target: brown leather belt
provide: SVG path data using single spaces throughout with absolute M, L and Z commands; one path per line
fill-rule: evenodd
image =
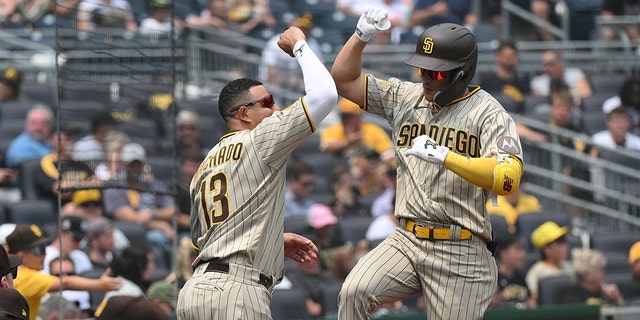
M 415 236 L 421 239 L 436 240 L 470 240 L 474 237 L 471 231 L 466 229 L 460 228 L 460 232 L 459 237 L 452 233 L 452 228 L 440 228 L 426 225 L 421 223 L 417 223 L 411 220 L 406 219 L 405 227 L 408 231 L 412 232 Z
M 215 272 L 229 274 L 230 267 L 229 263 L 217 261 L 208 262 L 207 269 L 206 267 L 205 272 Z M 260 272 L 258 283 L 262 285 L 269 290 L 273 285 L 273 277 L 267 275 Z

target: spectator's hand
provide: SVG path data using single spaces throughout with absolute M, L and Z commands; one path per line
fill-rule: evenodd
M 388 14 L 386 10 L 369 6 L 365 10 L 359 19 L 356 29 L 355 34 L 361 41 L 365 42 L 369 42 L 373 37 L 378 29 L 375 25 L 379 23 L 384 20 L 387 20 Z
M 622 305 L 624 304 L 624 300 L 622 295 L 617 285 L 615 284 L 603 284 L 602 287 L 602 291 L 603 295 L 612 301 L 617 305 Z
M 312 241 L 304 237 L 297 234 L 291 233 L 284 233 L 284 255 L 300 263 L 309 262 L 316 260 L 317 258 L 318 249 Z
M 306 36 L 300 28 L 296 27 L 290 27 L 282 33 L 277 43 L 281 49 L 292 57 L 294 57 L 294 52 L 293 52 L 295 44 L 299 41 L 302 40 L 306 41 Z
M 412 147 L 404 154 L 407 156 L 415 156 L 425 161 L 436 164 L 441 165 L 443 164 L 448 154 L 449 150 L 447 147 L 441 146 L 437 144 L 435 140 L 426 135 L 417 136 L 413 141 Z
M 111 269 L 107 268 L 104 273 L 103 273 L 99 279 L 99 280 L 102 284 L 104 291 L 112 291 L 117 290 L 122 287 L 122 282 L 120 279 L 111 277 L 110 275 Z

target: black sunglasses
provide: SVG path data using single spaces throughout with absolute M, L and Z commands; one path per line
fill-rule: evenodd
M 229 110 L 229 113 L 233 113 L 240 109 L 242 107 L 251 106 L 261 102 L 263 108 L 266 108 L 271 109 L 274 105 L 275 103 L 272 95 L 268 95 L 256 100 L 254 100 L 238 106 L 234 107 Z
M 16 279 L 18 275 L 18 271 L 17 266 L 16 268 L 12 268 L 10 271 L 11 274 L 13 279 L 15 280 Z

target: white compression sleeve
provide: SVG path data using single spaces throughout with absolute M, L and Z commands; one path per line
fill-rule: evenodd
M 338 98 L 337 90 L 335 83 L 328 70 L 308 45 L 306 41 L 300 40 L 294 46 L 294 54 L 301 68 L 303 75 L 306 94 L 304 100 L 309 108 L 310 115 L 314 123 L 318 124 L 327 116 L 336 105 Z

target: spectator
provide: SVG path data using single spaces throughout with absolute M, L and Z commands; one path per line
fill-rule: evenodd
M 330 206 L 337 217 L 370 215 L 369 208 L 362 203 L 361 196 L 358 190 L 358 184 L 352 174 L 349 165 L 340 165 L 333 168 L 331 179 L 331 187 L 334 197 Z
M 150 0 L 150 16 L 147 17 L 141 20 L 138 31 L 141 35 L 154 38 L 163 37 L 167 37 L 171 35 L 171 31 L 172 23 L 171 19 L 172 15 L 171 6 L 171 0 Z M 174 35 L 177 36 L 181 35 L 184 23 L 180 18 L 176 17 L 173 22 L 174 28 Z
M 315 319 L 320 319 L 326 315 L 326 310 L 323 310 L 324 297 L 322 290 L 322 286 L 340 281 L 332 275 L 332 274 L 321 266 L 321 261 L 318 259 L 308 263 L 303 263 L 295 262 L 296 268 L 287 270 L 287 277 L 291 282 L 293 288 L 299 288 L 303 290 L 306 296 L 306 306 L 308 315 Z
M 607 20 L 612 20 L 616 19 L 616 16 L 636 16 L 640 15 L 640 6 L 636 0 L 603 0 L 602 5 L 602 10 L 600 15 Z M 623 38 L 627 38 L 634 45 L 640 45 L 640 27 L 634 23 L 621 25 L 615 27 L 606 26 L 601 30 L 604 39 L 609 41 L 622 39 Z
M 11 66 L 3 71 L 0 75 L 0 102 L 5 102 L 14 100 L 18 100 L 20 96 L 20 87 L 22 80 L 22 76 L 20 72 L 16 69 Z
M 7 166 L 6 161 L 5 153 L 0 149 L 0 205 L 7 206 L 21 201 L 22 197 L 22 191 L 18 183 L 18 170 Z
M 485 73 L 480 79 L 480 84 L 482 88 L 493 95 L 508 97 L 518 104 L 518 113 L 524 112 L 524 99 L 530 92 L 529 81 L 523 77 L 519 76 L 517 69 L 519 60 L 518 51 L 514 43 L 509 41 L 501 41 L 495 52 L 494 60 L 495 62 L 495 69 L 490 73 Z
M 125 173 L 124 183 L 133 189 L 119 188 L 112 188 L 103 190 L 103 202 L 105 215 L 109 218 L 120 221 L 126 221 L 145 225 L 148 230 L 146 234 L 147 239 L 152 245 L 157 247 L 165 254 L 165 258 L 168 263 L 171 261 L 172 251 L 171 241 L 175 235 L 172 224 L 175 208 L 173 196 L 159 194 L 151 192 L 138 191 L 137 187 L 149 190 L 164 190 L 164 187 L 155 182 L 144 180 L 144 168 L 146 161 L 146 151 L 142 145 L 135 143 L 129 143 L 123 147 L 120 156 Z
M 498 290 L 496 294 L 499 295 L 498 308 L 522 308 L 526 307 L 529 301 L 529 291 L 525 280 L 526 272 L 523 268 L 525 263 L 525 257 L 526 253 L 524 240 L 516 236 L 512 236 L 498 243 L 496 255 L 498 270 Z
M 175 311 L 176 306 L 177 298 L 175 291 L 174 285 L 168 282 L 160 280 L 153 283 L 148 289 L 146 294 L 147 298 L 166 313 L 170 318 L 174 319 L 176 318 Z
M 390 44 L 399 44 L 401 39 L 401 35 L 409 29 L 411 17 L 413 10 L 413 0 L 382 0 L 380 7 L 388 11 L 388 19 L 391 24 L 390 33 Z
M 114 28 L 127 30 L 129 32 L 136 32 L 138 28 L 131 5 L 125 0 L 84 0 L 78 5 L 77 22 L 77 27 L 78 31 L 87 31 L 94 32 L 101 29 Z
M 18 266 L 22 264 L 22 258 L 16 255 L 7 253 L 4 246 L 0 246 L 0 288 L 14 288 L 13 280 L 17 277 L 17 270 Z
M 551 93 L 551 87 L 553 80 L 565 82 L 568 87 L 578 106 L 581 99 L 592 95 L 592 89 L 588 79 L 584 72 L 578 68 L 565 67 L 564 62 L 559 52 L 552 50 L 548 50 L 543 53 L 541 58 L 543 74 L 536 76 L 531 80 L 530 85 L 532 94 L 538 96 L 549 96 Z
M 90 315 L 82 312 L 73 300 L 70 300 L 64 297 L 64 291 L 62 296 L 52 294 L 43 301 L 38 314 L 38 319 L 43 320 L 58 320 L 61 314 L 63 319 L 85 319 L 90 318 Z
M 639 242 L 634 243 L 629 250 L 629 262 L 631 269 L 631 279 L 627 282 L 620 288 L 622 293 L 623 298 L 629 302 L 632 301 L 637 301 L 640 297 L 640 240 Z
M 260 80 L 267 85 L 280 87 L 298 91 L 304 91 L 304 83 L 301 71 L 296 61 L 279 47 L 277 43 L 281 35 L 277 34 L 268 40 L 261 53 L 260 70 L 261 75 Z M 322 63 L 324 60 L 319 42 L 310 34 L 313 24 L 313 17 L 309 12 L 292 20 L 289 24 L 289 27 L 298 27 L 305 33 L 309 47 L 315 52 Z
M 565 236 L 569 231 L 569 227 L 560 227 L 555 222 L 547 221 L 534 230 L 531 236 L 531 242 L 535 248 L 539 249 L 541 253 L 541 259 L 534 263 L 529 269 L 526 275 L 526 281 L 527 287 L 530 293 L 529 306 L 534 307 L 538 305 L 538 283 L 540 279 L 551 276 L 563 274 L 571 274 L 571 263 L 567 260 L 569 257 L 569 246 Z
M 155 266 L 153 255 L 151 248 L 145 245 L 137 244 L 133 244 L 114 257 L 111 265 L 111 269 L 114 276 L 121 280 L 122 286 L 117 290 L 111 291 L 106 293 L 102 302 L 96 312 L 100 309 L 109 298 L 116 296 L 144 296 L 147 289 L 150 285 Z
M 467 26 L 471 30 L 477 23 L 477 18 L 473 13 L 471 9 L 471 2 L 467 0 L 415 0 L 411 18 L 411 26 L 421 26 L 426 29 L 434 25 L 442 23 L 449 22 Z
M 51 131 L 53 122 L 53 112 L 47 107 L 43 105 L 38 105 L 30 109 L 26 117 L 25 126 L 25 130 L 11 142 L 7 150 L 6 157 L 6 163 L 7 167 L 15 167 L 24 161 L 34 159 L 39 159 L 44 156 L 51 153 L 52 149 L 49 139 L 51 135 Z
M 232 26 L 236 30 L 246 34 L 252 34 L 256 31 L 258 31 L 265 27 L 270 28 L 275 26 L 277 22 L 272 13 L 267 1 L 263 0 L 233 0 L 229 2 L 229 12 L 228 16 Z
M 381 176 L 381 181 L 384 187 L 384 191 L 378 196 L 374 200 L 371 207 L 371 214 L 373 218 L 377 218 L 384 215 L 393 214 L 394 210 L 395 200 L 397 184 L 397 172 L 395 168 L 387 165 L 387 169 Z
M 169 320 L 170 318 L 156 305 L 143 296 L 138 296 L 134 297 L 130 296 L 114 296 L 104 302 L 104 307 L 96 312 L 96 316 L 95 320 Z M 135 309 L 135 313 L 131 311 Z
M 357 149 L 356 149 L 349 159 L 348 165 L 349 164 L 351 175 L 355 184 L 356 190 L 361 196 L 376 197 L 381 194 L 386 186 L 384 184 L 384 175 L 389 165 L 389 164 L 381 161 L 379 154 L 371 149 L 362 145 Z
M 609 113 L 614 109 L 620 107 L 626 108 L 632 118 L 632 131 L 640 129 L 640 79 L 631 77 L 626 80 L 619 89 L 617 95 L 605 100 L 602 106 L 602 111 L 605 113 Z
M 191 210 L 190 191 L 190 187 L 191 181 L 205 157 L 199 150 L 191 150 L 180 153 L 179 166 L 179 175 L 177 185 L 176 203 L 178 210 L 177 226 L 178 226 L 179 239 L 186 237 L 190 237 L 190 214 Z
M 72 305 L 63 308 L 63 313 L 70 313 L 65 315 L 64 319 L 71 319 L 90 318 L 93 313 L 91 309 L 90 297 L 88 291 L 68 290 L 63 290 L 61 293 L 61 298 Z M 75 268 L 74 263 L 70 258 L 58 256 L 45 265 L 50 272 L 50 274 L 57 277 L 77 275 L 78 273 Z M 40 316 L 44 319 L 57 319 L 49 308 L 50 299 L 59 303 L 59 293 L 48 293 L 43 299 L 43 303 L 40 310 Z M 53 310 L 58 310 L 57 308 Z
M 60 190 L 67 188 L 76 187 L 97 186 L 99 182 L 92 169 L 86 164 L 72 160 L 71 150 L 76 140 L 77 130 L 67 127 L 62 127 L 57 135 L 53 135 L 50 137 L 52 149 L 51 153 L 42 157 L 39 168 L 34 172 L 34 177 L 37 194 L 41 198 L 50 200 L 57 208 L 59 195 L 63 207 L 70 203 L 73 195 L 72 191 Z
M 75 191 L 72 200 L 75 207 L 73 212 L 70 214 L 82 217 L 87 221 L 89 227 L 87 233 L 88 238 L 86 242 L 81 244 L 81 247 L 85 248 L 87 244 L 91 245 L 92 237 L 100 235 L 108 228 L 112 229 L 112 239 L 108 239 L 108 236 L 103 237 L 101 240 L 114 242 L 109 245 L 117 250 L 121 250 L 129 246 L 130 243 L 125 234 L 120 230 L 116 228 L 112 228 L 111 222 L 103 216 L 103 207 L 100 190 L 94 189 L 85 189 Z M 105 219 L 108 225 L 107 227 L 104 223 Z M 105 268 L 108 264 L 104 264 Z M 94 226 L 94 221 L 97 222 Z
M 228 2 L 225 0 L 208 0 L 205 7 L 199 15 L 192 14 L 187 16 L 185 20 L 187 27 L 210 26 L 220 29 L 227 29 L 229 21 L 229 13 Z
M 536 196 L 526 193 L 526 185 L 528 181 L 528 174 L 523 174 L 519 187 L 515 191 L 508 195 L 504 196 L 497 196 L 497 202 L 495 206 L 492 199 L 487 200 L 487 211 L 491 214 L 503 215 L 509 227 L 509 230 L 512 234 L 516 232 L 515 225 L 519 214 L 528 213 L 540 212 L 542 208 L 540 202 Z
M 285 209 L 284 211 L 285 219 L 293 217 L 308 217 L 310 208 L 316 203 L 308 197 L 313 190 L 315 182 L 315 174 L 314 169 L 311 165 L 301 160 L 290 162 L 287 168 L 287 187 L 285 197 Z
M 606 125 L 607 129 L 596 133 L 591 138 L 594 144 L 600 146 L 614 149 L 615 148 L 625 148 L 631 150 L 640 150 L 640 136 L 634 134 L 630 132 L 632 124 L 631 116 L 623 106 L 612 110 L 607 114 Z
M 358 19 L 362 14 L 368 6 L 378 7 L 382 6 L 382 0 L 338 0 L 336 2 L 337 9 L 347 15 L 348 17 Z
M 60 222 L 60 232 L 56 238 L 46 247 L 46 255 L 44 259 L 42 272 L 48 274 L 53 274 L 49 268 L 51 261 L 60 256 L 71 259 L 76 273 L 80 273 L 92 269 L 92 264 L 87 254 L 79 249 L 80 245 L 80 241 L 84 238 L 87 230 L 87 224 L 85 220 L 77 216 L 69 215 L 61 217 Z
M 122 285 L 120 280 L 109 277 L 109 269 L 98 279 L 92 279 L 76 276 L 69 276 L 57 277 L 39 272 L 44 268 L 45 245 L 50 243 L 51 239 L 45 237 L 40 229 L 35 225 L 18 225 L 15 230 L 6 238 L 11 252 L 19 256 L 23 259 L 23 263 L 19 268 L 20 277 L 14 280 L 14 284 L 17 290 L 25 297 L 29 304 L 30 313 L 30 319 L 34 320 L 39 310 L 42 297 L 47 293 L 59 291 L 63 288 L 69 290 L 106 291 L 116 290 Z
M 91 118 L 91 133 L 81 138 L 73 144 L 73 159 L 76 161 L 94 161 L 95 163 L 91 163 L 92 168 L 95 168 L 98 162 L 103 162 L 106 158 L 103 148 L 103 144 L 108 133 L 116 128 L 116 122 L 109 112 L 102 112 L 95 115 Z
M 198 253 L 195 249 L 191 243 L 191 239 L 187 238 L 180 238 L 179 245 L 177 250 L 176 259 L 176 269 L 169 274 L 164 280 L 172 284 L 176 282 L 179 289 L 181 289 L 184 285 L 187 280 L 191 279 L 193 273 L 192 264 L 196 257 Z
M 177 141 L 175 146 L 177 155 L 181 155 L 187 152 L 198 152 L 201 154 L 206 155 L 209 146 L 205 145 L 200 136 L 200 127 L 198 121 L 198 116 L 194 111 L 188 110 L 180 110 L 176 117 L 176 129 L 175 134 Z
M 385 214 L 375 217 L 369 226 L 365 234 L 365 239 L 371 243 L 374 242 L 383 240 L 393 233 L 399 225 L 399 220 L 395 217 L 394 212 L 395 197 L 388 201 L 391 203 L 390 210 Z
M 375 124 L 369 122 L 363 121 L 362 116 L 363 110 L 356 104 L 342 97 L 339 102 L 339 106 L 341 122 L 327 127 L 321 132 L 320 145 L 320 151 L 330 153 L 336 153 L 349 158 L 360 148 L 367 148 L 372 150 L 378 154 L 383 162 L 390 163 L 394 162 L 394 153 L 391 140 L 388 133 L 382 128 Z
M 101 181 L 118 180 L 124 179 L 124 175 L 122 163 L 120 160 L 121 156 L 121 150 L 123 146 L 130 142 L 131 139 L 124 132 L 113 130 L 107 133 L 103 142 L 103 148 L 106 158 L 104 162 L 98 164 L 95 169 L 96 175 Z
M 557 25 L 557 19 L 552 9 L 551 4 L 549 0 L 530 0 L 530 11 L 539 19 L 553 25 Z M 534 28 L 536 37 L 535 41 L 553 41 L 557 39 L 553 34 L 546 29 L 541 27 L 535 26 Z
M 624 300 L 617 285 L 604 282 L 604 268 L 606 264 L 606 258 L 598 251 L 590 249 L 577 249 L 573 251 L 573 275 L 575 283 L 559 296 L 558 304 L 570 304 L 583 303 L 591 305 L 612 306 L 623 306 Z
M 90 221 L 88 225 L 87 235 L 88 241 L 88 255 L 94 269 L 107 269 L 111 263 L 115 254 L 115 240 L 114 240 L 116 232 L 122 232 L 119 230 L 114 228 L 109 220 L 103 217 L 99 217 Z M 127 241 L 127 246 L 129 245 Z
M 2 287 L 0 290 L 0 318 L 5 319 L 13 319 L 26 320 L 30 319 L 30 313 L 29 306 L 25 298 L 15 289 Z

